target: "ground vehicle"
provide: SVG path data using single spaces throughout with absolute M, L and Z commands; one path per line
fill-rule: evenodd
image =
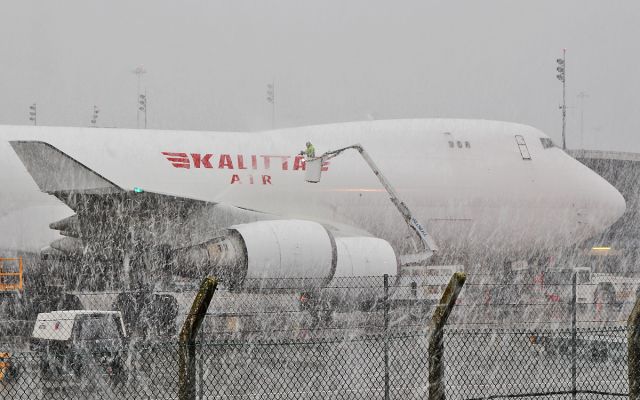
M 91 378 L 105 376 L 113 383 L 122 383 L 126 378 L 124 363 L 126 359 L 126 332 L 120 311 L 112 311 L 72 310 L 74 311 L 56 311 L 48 313 L 42 313 L 38 315 L 31 338 L 31 349 L 41 353 L 40 370 L 43 379 L 50 380 L 58 380 L 71 376 L 77 378 L 84 376 Z
M 392 297 L 392 299 L 398 298 L 399 299 L 403 298 L 417 300 L 427 300 L 433 303 L 438 303 L 453 274 L 464 269 L 462 265 L 436 265 L 432 266 L 403 266 L 397 285 L 395 284 L 399 289 Z
M 576 303 L 579 305 L 594 305 L 596 311 L 607 309 L 614 309 L 625 302 L 633 302 L 636 289 L 639 283 L 637 279 L 612 274 L 592 272 L 590 267 L 578 267 L 571 269 L 550 269 L 544 272 L 544 276 L 540 279 L 538 279 L 538 283 L 545 288 L 545 294 L 550 299 L 564 297 L 570 294 L 570 284 L 572 281 L 572 274 L 576 273 Z
M 6 383 L 16 378 L 18 374 L 19 370 L 14 360 L 11 359 L 11 353 L 5 353 L 0 352 L 0 383 Z
M 575 343 L 577 351 L 577 356 L 589 359 L 593 361 L 605 361 L 610 358 L 620 362 L 624 357 L 627 351 L 626 344 L 623 338 L 613 335 L 600 333 L 596 332 L 583 332 L 577 337 Z M 565 331 L 551 333 L 549 332 L 531 335 L 529 339 L 531 345 L 543 349 L 545 354 L 552 356 L 570 356 L 573 344 L 570 332 Z
M 588 303 L 592 302 L 597 305 L 612 305 L 634 300 L 636 289 L 639 283 L 637 279 L 605 273 L 592 273 L 590 268 L 575 268 L 577 276 L 577 283 L 578 287 L 576 291 L 578 303 Z
M 0 292 L 10 292 L 17 291 L 19 292 L 23 290 L 23 266 L 22 257 L 16 258 L 0 258 Z M 8 268 L 4 265 L 9 264 Z

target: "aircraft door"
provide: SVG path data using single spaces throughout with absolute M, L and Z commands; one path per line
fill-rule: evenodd
M 515 135 L 516 141 L 517 144 L 521 155 L 523 160 L 531 160 L 531 156 L 525 141 L 524 137 L 520 135 Z

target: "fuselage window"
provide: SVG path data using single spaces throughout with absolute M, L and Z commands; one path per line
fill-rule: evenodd
M 457 144 L 458 148 L 462 148 L 462 142 L 461 141 L 457 141 Z
M 466 141 L 465 142 L 465 146 L 466 148 L 470 148 L 471 146 L 470 147 L 470 142 Z
M 454 143 L 453 141 L 449 141 L 448 143 L 450 148 L 453 148 L 454 147 Z
M 531 156 L 525 141 L 524 137 L 520 135 L 515 135 L 516 141 L 517 144 L 523 160 L 531 160 Z
M 549 138 L 540 138 L 541 143 L 544 149 L 555 147 L 555 145 L 551 139 Z

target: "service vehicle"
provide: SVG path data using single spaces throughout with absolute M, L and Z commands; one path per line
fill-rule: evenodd
M 465 270 L 462 265 L 432 265 L 428 266 L 409 266 L 403 267 L 397 283 L 393 283 L 399 289 L 392 295 L 392 299 L 401 299 L 426 300 L 434 304 L 439 302 L 452 276 L 456 272 Z
M 595 331 L 591 332 L 581 332 L 576 335 L 575 343 L 576 349 L 576 357 L 588 359 L 592 361 L 601 362 L 606 361 L 610 359 L 614 361 L 623 361 L 627 352 L 627 346 L 625 338 L 621 336 L 614 335 L 610 332 L 602 332 Z M 557 356 L 570 357 L 572 352 L 573 339 L 570 331 L 561 331 L 559 332 L 550 332 L 531 335 L 529 339 L 532 346 L 540 348 L 543 354 L 550 356 Z
M 636 292 L 639 282 L 637 278 L 632 278 L 613 274 L 592 272 L 590 268 L 585 267 L 575 269 L 577 276 L 577 303 L 588 303 L 617 305 L 634 300 Z
M 123 383 L 126 379 L 125 367 L 127 334 L 120 311 L 70 310 L 71 311 L 56 311 L 38 314 L 31 338 L 31 350 L 41 353 L 40 368 L 42 379 L 55 381 L 70 378 L 80 378 L 84 375 L 90 379 L 102 376 L 107 377 L 110 383 Z
M 633 302 L 640 282 L 635 278 L 612 274 L 592 272 L 591 267 L 577 267 L 575 268 L 549 269 L 545 271 L 543 275 L 535 281 L 544 291 L 545 296 L 549 299 L 557 301 L 571 295 L 570 287 L 572 280 L 572 274 L 576 273 L 576 304 L 581 305 L 594 305 L 595 311 L 612 310 L 618 309 L 624 302 Z
M 12 359 L 12 354 L 7 352 L 0 352 L 0 384 L 6 384 L 16 379 L 18 375 L 19 369 L 14 359 Z

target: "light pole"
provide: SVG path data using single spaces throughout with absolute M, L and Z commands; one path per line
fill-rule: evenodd
M 566 91 L 566 48 L 564 48 L 562 58 L 557 59 L 557 79 L 562 82 L 562 104 L 559 108 L 561 109 L 562 113 L 562 146 L 563 150 L 566 150 Z
M 137 67 L 133 70 L 134 75 L 135 73 L 137 77 L 137 89 L 138 99 L 140 99 L 141 93 L 141 83 L 142 77 L 147 71 L 142 65 Z M 137 128 L 141 127 L 140 126 L 140 107 L 138 107 L 137 110 Z
M 30 106 L 29 107 L 29 120 L 32 121 L 34 126 L 37 125 L 37 107 L 36 103 L 34 103 Z
M 589 95 L 583 91 L 581 91 L 577 96 L 577 97 L 580 101 L 580 110 L 581 114 L 580 121 L 581 146 L 582 147 L 584 147 L 583 142 L 583 135 L 584 115 L 584 99 L 589 97 Z
M 95 104 L 93 107 L 93 114 L 91 120 L 92 127 L 96 127 L 98 117 L 99 113 L 99 110 Z
M 268 84 L 267 83 L 266 99 L 272 106 L 272 129 L 276 128 L 275 127 L 275 85 L 273 79 L 272 82 Z
M 144 113 L 144 127 L 146 130 L 147 126 L 147 96 L 146 91 L 145 89 L 145 93 L 139 95 L 139 105 L 138 110 Z

